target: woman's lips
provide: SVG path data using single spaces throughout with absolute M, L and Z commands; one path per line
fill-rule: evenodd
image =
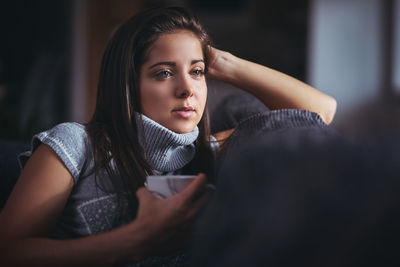
M 180 108 L 175 109 L 171 112 L 176 115 L 182 118 L 186 118 L 185 119 L 189 118 L 194 114 L 195 110 L 191 107 L 182 107 Z

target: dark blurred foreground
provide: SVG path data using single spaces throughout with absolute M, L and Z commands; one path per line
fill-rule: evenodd
M 217 190 L 201 216 L 195 229 L 191 258 L 193 266 L 400 266 L 400 260 L 398 256 L 400 233 L 400 139 L 394 128 L 389 127 L 373 116 L 380 114 L 364 112 L 364 117 L 369 115 L 370 123 L 354 122 L 354 126 L 359 125 L 359 133 L 343 134 L 318 124 L 310 123 L 300 114 L 296 123 L 288 125 L 268 113 L 241 122 L 230 141 L 224 157 L 220 160 L 220 168 L 217 178 Z M 364 132 L 375 121 L 379 122 L 374 131 Z

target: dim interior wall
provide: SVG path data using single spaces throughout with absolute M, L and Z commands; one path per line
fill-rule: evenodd
M 308 68 L 308 82 L 315 87 L 335 97 L 338 103 L 336 122 L 344 120 L 349 113 L 358 106 L 370 100 L 378 95 L 382 82 L 381 63 L 382 40 L 381 26 L 382 2 L 378 0 L 311 0 L 309 31 Z
M 72 25 L 71 38 L 72 56 L 71 87 L 69 97 L 69 120 L 83 123 L 86 118 L 86 93 L 87 81 L 86 83 L 87 68 L 86 53 L 87 49 L 86 44 L 87 44 L 86 19 L 85 20 L 86 12 L 86 1 L 78 0 L 74 0 L 73 5 L 73 10 Z
M 400 94 L 400 2 L 399 0 L 395 0 L 394 3 L 394 12 L 393 21 L 394 25 L 393 29 L 394 31 L 393 36 L 394 34 L 393 56 L 393 85 L 394 89 L 397 94 Z
M 70 118 L 67 120 L 76 121 L 82 123 L 88 122 L 92 116 L 95 108 L 98 82 L 101 62 L 107 43 L 111 38 L 113 33 L 119 26 L 142 8 L 142 1 L 120 0 L 75 0 L 74 15 L 74 22 L 72 38 L 73 61 L 72 64 L 72 84 L 70 102 Z

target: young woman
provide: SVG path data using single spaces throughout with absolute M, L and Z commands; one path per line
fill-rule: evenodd
M 210 46 L 209 38 L 195 17 L 182 8 L 164 8 L 145 11 L 137 14 L 120 27 L 108 45 L 102 63 L 95 114 L 89 124 L 63 123 L 50 130 L 34 136 L 32 151 L 22 156 L 21 161 L 24 166 L 21 176 L 0 216 L 1 260 L 11 264 L 71 266 L 88 265 L 109 265 L 140 260 L 151 256 L 168 254 L 183 246 L 192 219 L 206 199 L 206 175 L 216 147 L 210 136 L 206 108 L 207 89 L 205 76 L 232 84 L 255 95 L 271 109 L 288 108 L 304 109 L 318 113 L 327 124 L 331 122 L 335 112 L 336 104 L 334 99 L 291 77 L 268 68 L 239 58 Z M 147 174 L 177 173 L 200 173 L 186 189 L 172 197 L 164 199 L 155 198 L 143 185 Z M 233 130 L 215 135 L 221 145 Z

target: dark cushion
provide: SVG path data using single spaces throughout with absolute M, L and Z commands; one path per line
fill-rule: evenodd
M 269 110 L 265 105 L 252 95 L 242 92 L 236 92 L 223 98 L 216 106 L 213 111 L 210 115 L 211 120 L 210 121 L 211 132 L 215 133 L 234 128 L 239 124 L 239 122 L 255 114 L 261 113 Z

